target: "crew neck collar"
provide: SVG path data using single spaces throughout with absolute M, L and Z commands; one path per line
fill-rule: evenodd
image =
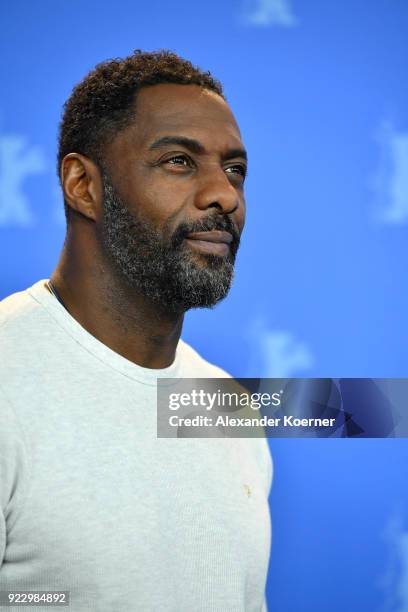
M 134 363 L 111 349 L 87 331 L 64 307 L 48 289 L 46 285 L 49 279 L 41 279 L 26 290 L 34 300 L 43 306 L 56 323 L 76 342 L 102 362 L 126 376 L 144 384 L 156 386 L 157 378 L 181 378 L 181 354 L 185 344 L 181 338 L 177 346 L 175 358 L 170 366 L 160 369 L 146 368 Z

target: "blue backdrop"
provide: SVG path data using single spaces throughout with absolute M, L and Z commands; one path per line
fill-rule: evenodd
M 62 105 L 74 85 L 100 60 L 129 54 L 135 47 L 150 50 L 168 47 L 214 73 L 224 84 L 226 95 L 239 122 L 250 157 L 247 191 L 248 218 L 237 266 L 236 282 L 228 298 L 214 310 L 190 312 L 182 336 L 207 358 L 238 376 L 407 377 L 408 314 L 407 243 L 408 213 L 408 4 L 403 0 L 345 0 L 341 2 L 286 0 L 233 0 L 180 3 L 151 0 L 86 1 L 16 0 L 1 5 L 0 194 L 0 255 L 2 263 L 0 298 L 51 274 L 64 238 L 63 206 L 55 173 L 56 133 Z M 268 600 L 271 612 L 408 611 L 408 497 L 407 474 L 408 445 L 405 440 L 272 440 L 275 474 L 271 503 L 273 522 L 273 546 L 268 582 Z

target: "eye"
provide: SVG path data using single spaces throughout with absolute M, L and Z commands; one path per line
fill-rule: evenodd
M 192 163 L 191 159 L 186 155 L 182 154 L 178 154 L 180 155 L 175 155 L 171 157 L 164 160 L 163 159 L 163 163 L 164 163 L 177 166 L 186 166 L 191 167 Z
M 225 171 L 232 174 L 237 174 L 241 175 L 243 179 L 245 179 L 247 175 L 247 169 L 245 165 L 237 164 L 235 164 L 235 165 L 227 167 Z

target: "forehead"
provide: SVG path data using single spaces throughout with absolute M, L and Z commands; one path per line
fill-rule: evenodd
M 159 84 L 142 88 L 137 96 L 135 119 L 129 127 L 134 143 L 147 146 L 152 141 L 160 136 L 177 135 L 187 136 L 201 141 L 205 146 L 214 147 L 232 147 L 242 145 L 239 128 L 233 115 L 227 103 L 216 93 L 202 88 L 196 85 Z

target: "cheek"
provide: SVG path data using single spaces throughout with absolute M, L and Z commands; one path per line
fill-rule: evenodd
M 162 227 L 171 232 L 182 222 L 186 220 L 193 196 L 190 189 L 180 181 L 168 180 L 163 179 L 152 182 L 145 186 L 143 197 L 143 214 L 148 215 L 151 220 L 158 226 Z
M 177 228 L 185 219 L 186 216 L 184 203 L 185 199 L 180 191 L 171 186 L 156 181 L 149 184 L 145 182 L 142 189 L 139 183 L 138 187 L 134 186 L 128 191 L 127 202 L 130 212 L 152 226 L 161 236 L 165 241 L 169 241 Z

